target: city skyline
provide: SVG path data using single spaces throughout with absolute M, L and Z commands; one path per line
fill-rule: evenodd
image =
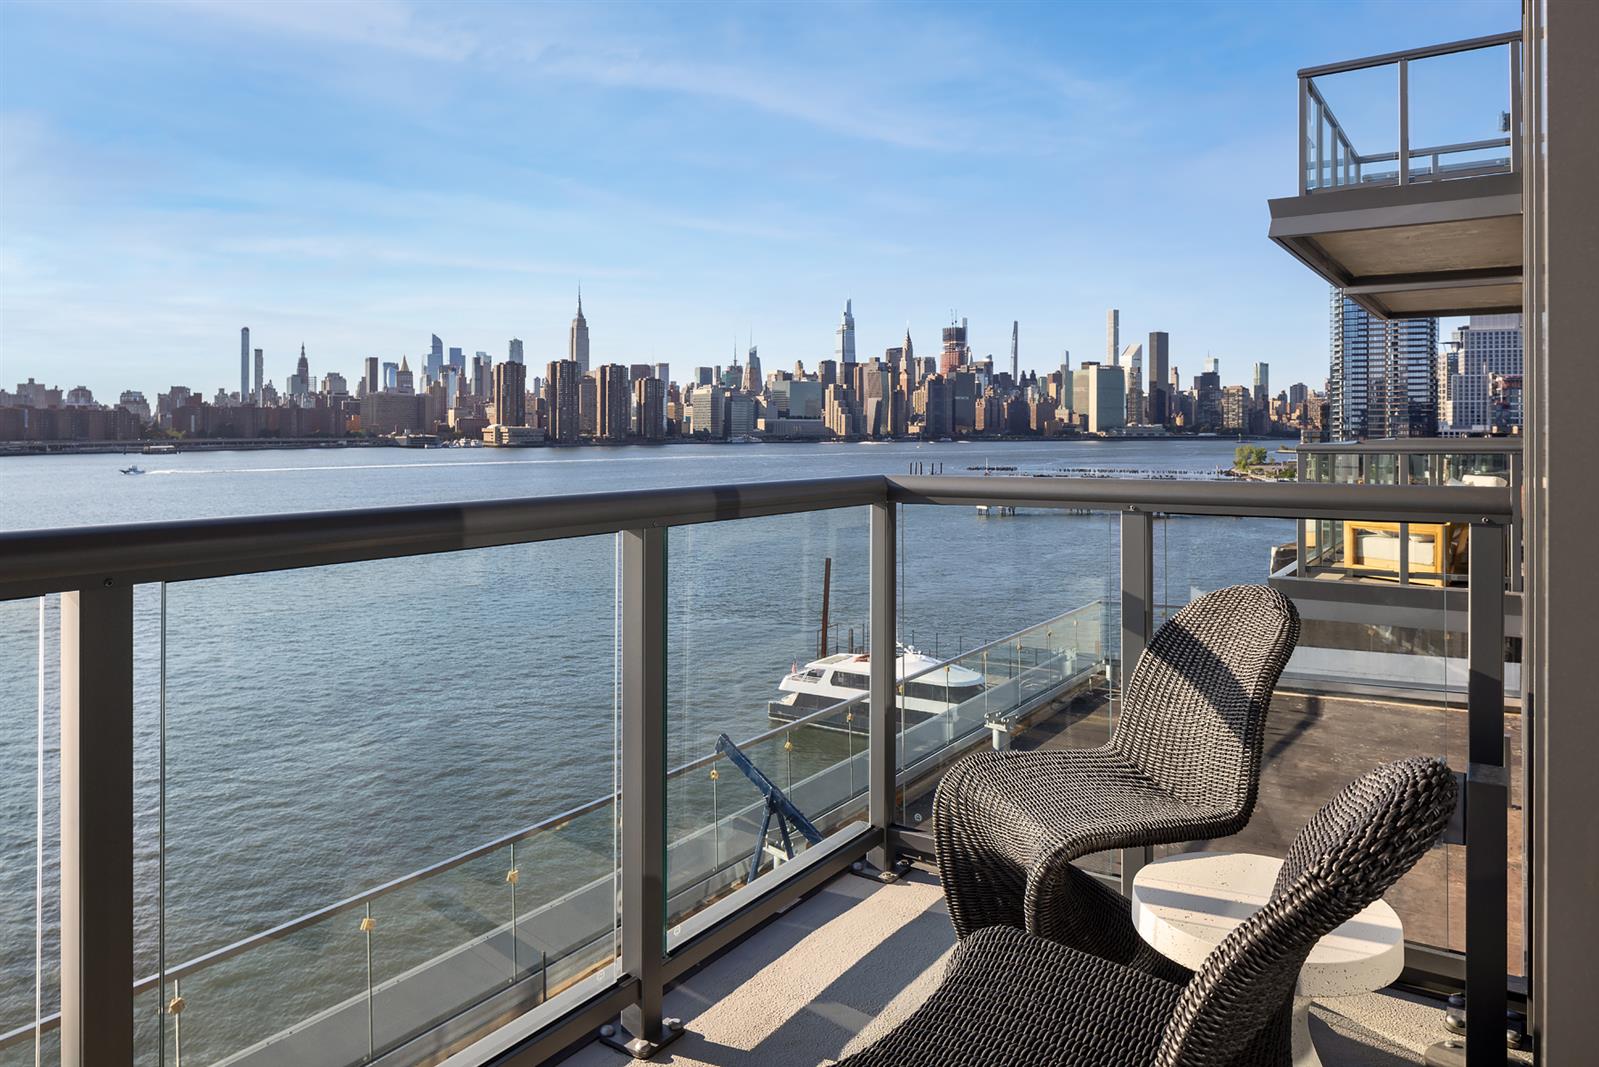
M 1261 360 L 1312 382 L 1325 358 L 1324 295 L 1264 242 L 1236 239 L 1264 227 L 1259 201 L 1293 185 L 1280 148 L 1293 140 L 1293 76 L 1282 46 L 1309 38 L 1328 56 L 1383 50 L 1399 36 L 1472 35 L 1514 23 L 1513 4 L 1392 6 L 1382 20 L 1348 20 L 1339 7 L 1297 9 L 1292 20 L 1206 7 L 1005 11 L 943 8 L 718 9 L 490 8 L 376 4 L 327 8 L 242 4 L 88 9 L 12 6 L 0 47 L 6 247 L 0 262 L 0 380 L 32 372 L 107 393 L 130 382 L 148 390 L 206 375 L 225 350 L 217 339 L 248 323 L 273 367 L 302 339 L 348 370 L 369 354 L 421 363 L 413 322 L 494 351 L 509 336 L 524 337 L 532 362 L 564 351 L 575 282 L 592 282 L 596 358 L 671 363 L 677 379 L 721 348 L 709 339 L 755 329 L 770 365 L 823 358 L 844 296 L 855 299 L 862 356 L 898 343 L 906 321 L 936 329 L 953 305 L 971 323 L 973 352 L 1004 359 L 1011 321 L 1026 321 L 1022 369 L 1047 370 L 1064 350 L 1091 352 L 1103 308 L 1122 307 L 1129 336 L 1167 331 L 1184 372 L 1208 351 L 1239 367 Z M 1194 63 L 1159 72 L 1127 59 L 1172 36 L 1201 41 Z M 1249 315 L 1224 313 L 1237 291 L 1252 292 Z M 1190 122 L 1196 108 L 1230 115 L 1226 124 Z

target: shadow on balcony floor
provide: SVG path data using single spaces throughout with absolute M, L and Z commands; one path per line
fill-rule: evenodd
M 912 1011 L 934 988 L 954 939 L 936 872 L 918 867 L 902 884 L 885 886 L 846 874 L 676 986 L 666 997 L 666 1012 L 684 1019 L 689 1032 L 656 1061 L 686 1067 L 809 1067 L 834 1060 L 874 1039 Z M 1327 1067 L 1392 1067 L 1420 1063 L 1423 1048 L 1446 1036 L 1438 1003 L 1402 994 L 1387 993 L 1331 999 L 1315 1007 L 1312 1027 L 1317 1046 Z M 593 1043 L 564 1061 L 573 1067 L 616 1067 L 629 1061 L 609 1048 Z

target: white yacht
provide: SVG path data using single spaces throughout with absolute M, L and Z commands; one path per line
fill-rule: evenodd
M 856 712 L 848 728 L 864 733 L 866 726 L 864 699 L 869 693 L 869 654 L 842 653 L 823 657 L 796 667 L 779 682 L 780 697 L 768 703 L 770 718 L 789 722 L 821 709 L 860 698 L 860 702 L 817 720 L 815 725 L 844 730 L 846 710 Z M 899 702 L 907 727 L 982 694 L 983 678 L 977 671 L 943 662 L 907 646 L 900 646 L 895 678 L 900 692 Z

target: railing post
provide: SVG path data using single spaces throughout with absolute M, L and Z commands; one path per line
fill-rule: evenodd
M 1298 129 L 1297 133 L 1298 155 L 1298 186 L 1300 195 L 1305 195 L 1309 190 L 1307 161 L 1308 80 L 1300 77 L 1298 100 Z
M 133 588 L 107 580 L 105 585 L 61 594 L 60 779 L 61 1064 L 66 1067 L 134 1062 L 133 985 Z
M 1504 718 L 1504 578 L 1506 559 L 1505 527 L 1485 521 L 1472 524 L 1469 541 L 1467 730 L 1468 750 L 1466 813 L 1466 922 L 1467 1060 L 1474 1064 L 1504 1060 L 1507 956 L 1507 812 L 1510 770 L 1505 765 Z
M 1401 58 L 1398 62 L 1398 97 L 1399 101 L 1398 124 L 1398 184 L 1404 186 L 1409 184 L 1409 137 L 1408 84 L 1408 59 Z
M 638 1000 L 621 1012 L 622 1033 L 602 1036 L 636 1058 L 648 1058 L 683 1031 L 677 1020 L 662 1018 L 666 924 L 666 748 L 667 530 L 653 527 L 622 532 L 622 634 L 621 914 L 622 969 L 638 983 Z
M 873 639 L 869 652 L 868 791 L 868 815 L 874 834 L 880 835 L 880 843 L 868 854 L 868 862 L 882 872 L 892 871 L 897 860 L 891 839 L 894 816 L 897 770 L 897 733 L 895 729 L 897 640 L 896 557 L 896 503 L 886 501 L 872 505 L 870 525 L 870 617 Z
M 1128 681 L 1153 632 L 1154 575 L 1153 570 L 1153 519 L 1149 512 L 1126 510 L 1121 515 L 1121 661 L 1118 686 L 1124 695 Z M 1121 849 L 1121 884 L 1124 895 L 1130 895 L 1136 873 L 1154 857 L 1149 846 Z

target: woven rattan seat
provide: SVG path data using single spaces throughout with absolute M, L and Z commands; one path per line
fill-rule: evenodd
M 843 1062 L 849 1067 L 958 1067 L 1016 1064 L 1062 1067 L 1284 1067 L 1291 1062 L 1290 1019 L 1295 978 L 1315 943 L 1380 896 L 1417 862 L 1443 831 L 1454 808 L 1456 785 L 1448 766 L 1433 758 L 1415 758 L 1384 765 L 1352 783 L 1315 815 L 1290 847 L 1272 896 L 1260 910 L 1240 924 L 1186 981 L 1175 981 L 1003 925 L 980 929 L 958 943 L 939 988 L 904 1022 L 874 1044 Z
M 1238 832 L 1249 820 L 1256 798 L 1266 715 L 1276 683 L 1298 639 L 1299 617 L 1291 601 L 1266 586 L 1240 585 L 1205 594 L 1187 605 L 1158 629 L 1124 687 L 1112 739 L 1098 750 L 982 752 L 966 757 L 946 772 L 935 797 L 935 844 L 952 920 L 960 938 L 991 925 L 1013 926 L 1123 962 L 1144 951 L 1125 935 L 1126 903 L 1095 890 L 1093 879 L 1073 866 L 1074 859 L 1105 850 L 1215 838 Z

